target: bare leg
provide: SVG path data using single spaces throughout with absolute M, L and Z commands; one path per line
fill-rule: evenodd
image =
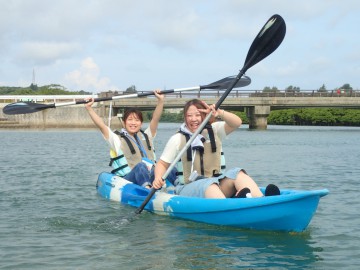
M 235 186 L 237 191 L 239 191 L 244 188 L 246 187 L 250 189 L 252 197 L 260 197 L 264 196 L 262 192 L 260 190 L 258 186 L 252 178 L 242 171 L 240 171 L 237 176 L 235 182 Z
M 226 198 L 225 196 L 218 185 L 216 184 L 212 184 L 206 189 L 205 194 L 205 198 Z
M 222 192 L 227 198 L 231 198 L 232 197 L 236 194 L 237 190 L 235 186 L 235 182 L 234 179 L 224 178 L 220 180 L 220 188 Z
M 252 178 L 243 171 L 240 171 L 237 175 L 236 179 L 223 178 L 220 182 L 220 186 L 213 184 L 209 186 L 205 193 L 205 198 L 229 198 L 233 197 L 236 193 L 240 191 L 244 188 L 249 188 L 251 192 L 252 197 L 260 197 L 264 196 L 260 190 L 258 186 Z

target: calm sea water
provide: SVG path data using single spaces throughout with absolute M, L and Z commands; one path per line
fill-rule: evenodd
M 225 150 L 228 166 L 243 166 L 262 187 L 271 182 L 288 189 L 329 189 L 331 194 L 321 199 L 317 212 L 307 230 L 302 233 L 286 233 L 246 230 L 207 225 L 144 213 L 134 217 L 134 208 L 105 200 L 96 195 L 95 184 L 99 172 L 108 170 L 108 147 L 97 130 L 58 130 L 38 131 L 0 130 L 1 145 L 0 152 L 0 174 L 1 178 L 0 199 L 1 218 L 0 227 L 0 269 L 7 269 L 239 269 L 360 269 L 360 221 L 359 217 L 360 201 L 360 128 L 324 127 L 299 127 L 269 126 L 268 131 L 249 131 L 245 125 L 225 141 Z M 178 124 L 161 124 L 157 141 L 157 151 L 159 156 L 167 139 L 177 128 Z

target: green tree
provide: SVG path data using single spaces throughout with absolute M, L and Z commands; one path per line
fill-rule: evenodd
M 318 92 L 327 92 L 327 90 L 325 86 L 325 84 L 323 84 L 318 90 Z
M 271 111 L 271 112 L 268 118 L 268 122 L 269 124 L 282 125 L 293 125 L 297 124 L 296 121 L 296 110 L 292 109 L 287 109 L 289 110 L 281 110 Z
M 137 93 L 137 91 L 135 85 L 133 85 L 129 87 L 125 90 L 125 93 L 131 94 L 132 93 Z
M 38 90 L 38 86 L 37 85 L 32 83 L 30 86 L 30 89 L 34 91 L 37 91 Z
M 360 109 L 352 109 L 330 108 L 304 108 L 302 109 L 291 109 L 271 111 L 271 112 L 268 118 L 268 124 L 281 125 L 313 125 L 322 126 L 320 125 L 333 126 L 335 125 L 340 126 L 360 126 Z
M 352 91 L 354 89 L 349 85 L 351 84 L 347 83 L 340 87 L 340 90 L 345 91 L 347 93 Z
M 78 95 L 91 94 L 93 93 L 82 91 L 84 90 L 78 91 L 68 91 L 65 87 L 58 84 L 53 84 L 41 86 L 37 86 L 36 84 L 32 84 L 28 87 L 0 87 L 0 95 Z
M 240 117 L 242 119 L 242 123 L 244 124 L 248 124 L 249 122 L 249 120 L 245 112 L 233 111 L 233 113 Z
M 278 88 L 274 86 L 271 88 L 267 86 L 265 87 L 264 88 L 262 92 L 266 93 L 269 92 L 279 92 Z
M 300 87 L 298 87 L 290 85 L 290 87 L 289 85 L 286 89 L 285 87 L 285 92 L 293 92 L 294 91 L 299 92 L 300 91 Z
M 349 126 L 360 126 L 360 110 L 354 109 L 332 109 L 335 110 L 341 111 L 343 112 L 340 117 L 339 115 L 338 122 L 340 125 Z

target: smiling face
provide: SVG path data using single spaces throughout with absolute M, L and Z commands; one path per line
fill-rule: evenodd
M 124 127 L 130 135 L 133 135 L 138 132 L 141 128 L 143 120 L 141 111 L 138 110 L 134 108 L 130 108 L 125 111 L 123 118 Z
M 199 109 L 205 109 L 204 105 L 201 101 L 197 99 L 194 99 L 189 101 L 185 104 L 184 111 L 184 120 L 186 125 L 190 132 L 194 133 L 201 124 L 205 118 L 206 114 L 202 112 L 199 111 Z
M 128 133 L 132 135 L 138 132 L 141 128 L 142 122 L 137 116 L 135 113 L 131 113 L 127 118 L 124 123 L 125 124 L 125 128 L 128 132 Z
M 194 133 L 201 124 L 203 120 L 202 114 L 195 105 L 190 105 L 186 113 L 185 114 L 185 123 L 190 132 Z

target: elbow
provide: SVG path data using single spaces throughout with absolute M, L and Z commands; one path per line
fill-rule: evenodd
M 242 121 L 239 117 L 239 120 L 236 126 L 238 128 L 242 125 Z
M 239 118 L 238 120 L 233 122 L 230 126 L 235 129 L 240 127 L 242 124 L 242 120 Z

